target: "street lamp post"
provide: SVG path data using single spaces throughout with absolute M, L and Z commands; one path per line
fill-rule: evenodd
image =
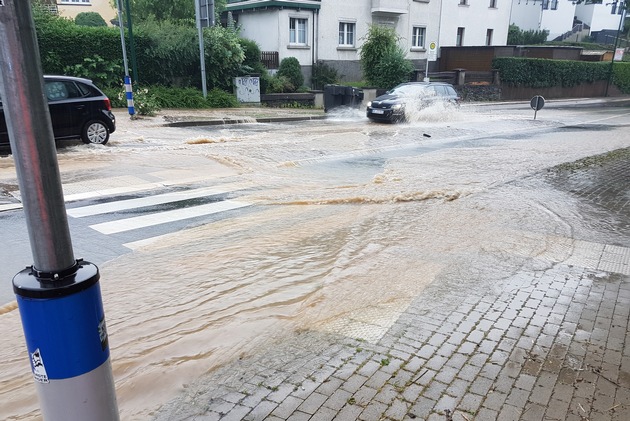
M 613 74 L 615 57 L 616 55 L 616 51 L 618 47 L 620 35 L 626 13 L 625 0 L 623 1 L 615 1 L 614 3 L 619 5 L 621 11 L 619 23 L 616 35 L 615 40 L 611 62 L 609 72 L 605 93 L 605 96 L 608 96 L 609 88 L 611 82 Z

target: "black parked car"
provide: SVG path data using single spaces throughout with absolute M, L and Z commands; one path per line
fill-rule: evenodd
M 88 79 L 65 76 L 44 76 L 44 92 L 48 101 L 53 131 L 55 139 L 81 138 L 84 143 L 105 144 L 109 141 L 110 133 L 115 131 L 115 117 L 111 111 L 111 103 L 107 96 Z M 0 148 L 9 148 L 9 141 L 3 106 L 0 97 Z
M 420 109 L 429 106 L 437 101 L 443 101 L 451 103 L 458 104 L 461 99 L 451 84 L 439 82 L 410 82 L 401 84 L 392 89 L 383 95 L 379 96 L 372 101 L 367 103 L 367 117 L 372 120 L 377 121 L 394 122 L 405 121 L 405 110 L 409 107 L 414 107 Z

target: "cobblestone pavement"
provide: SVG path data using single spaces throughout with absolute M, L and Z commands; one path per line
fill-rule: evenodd
M 155 420 L 403 420 L 407 419 L 479 421 L 502 420 L 566 420 L 571 421 L 630 420 L 630 353 L 629 338 L 630 296 L 630 148 L 591 162 L 579 162 L 571 167 L 560 167 L 534 177 L 536 182 L 551 185 L 596 210 L 595 218 L 608 217 L 608 224 L 595 228 L 613 230 L 613 241 L 601 242 L 586 238 L 571 238 L 572 250 L 569 259 L 551 260 L 545 265 L 524 265 L 521 270 L 493 285 L 462 281 L 445 294 L 439 281 L 432 283 L 400 316 L 384 335 L 374 340 L 358 340 L 345 336 L 308 330 L 278 341 L 267 349 L 218 370 L 187 390 L 184 396 L 166 405 L 156 416 Z

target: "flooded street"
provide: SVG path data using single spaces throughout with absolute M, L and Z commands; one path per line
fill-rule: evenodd
M 123 420 L 152 420 L 163 405 L 183 393 L 202 376 L 223 365 L 255 353 L 258 347 L 291 332 L 309 330 L 342 334 L 375 344 L 421 291 L 434 282 L 441 282 L 440 295 L 462 288 L 487 289 L 524 269 L 544 268 L 570 259 L 581 241 L 630 247 L 627 210 L 601 218 L 596 203 L 586 203 L 561 186 L 557 166 L 630 146 L 630 109 L 624 108 L 544 108 L 534 121 L 531 108 L 499 106 L 436 107 L 416 115 L 408 125 L 371 124 L 360 111 L 332 112 L 327 119 L 300 122 L 187 127 L 163 127 L 161 117 L 133 122 L 119 117 L 119 128 L 107 146 L 71 145 L 58 150 L 65 195 L 74 186 L 102 189 L 156 182 L 162 187 L 177 183 L 193 188 L 230 186 L 230 197 L 247 206 L 210 222 L 189 225 L 168 234 L 153 236 L 127 252 L 112 251 L 114 258 L 99 256 L 107 241 L 87 244 L 88 225 L 70 221 L 73 240 L 81 245 L 76 257 L 98 260 L 119 409 Z M 0 308 L 0 420 L 41 420 L 17 307 L 11 300 Z M 1 157 L 0 186 L 7 190 L 16 185 L 11 157 Z M 0 213 L 0 226 L 19 223 L 19 210 Z M 20 260 L 8 251 L 1 261 L 22 267 L 31 263 L 30 255 Z M 29 244 L 25 231 L 15 244 Z M 1 279 L 4 289 L 11 279 Z

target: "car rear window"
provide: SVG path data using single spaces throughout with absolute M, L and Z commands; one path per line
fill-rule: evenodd
M 79 82 L 77 82 L 76 85 L 81 94 L 82 97 L 85 97 L 90 95 L 91 93 L 92 95 L 92 91 L 89 86 Z
M 79 89 L 75 83 L 68 81 L 45 81 L 45 90 L 48 101 L 57 101 L 66 99 L 71 98 L 80 98 L 85 96 Z

